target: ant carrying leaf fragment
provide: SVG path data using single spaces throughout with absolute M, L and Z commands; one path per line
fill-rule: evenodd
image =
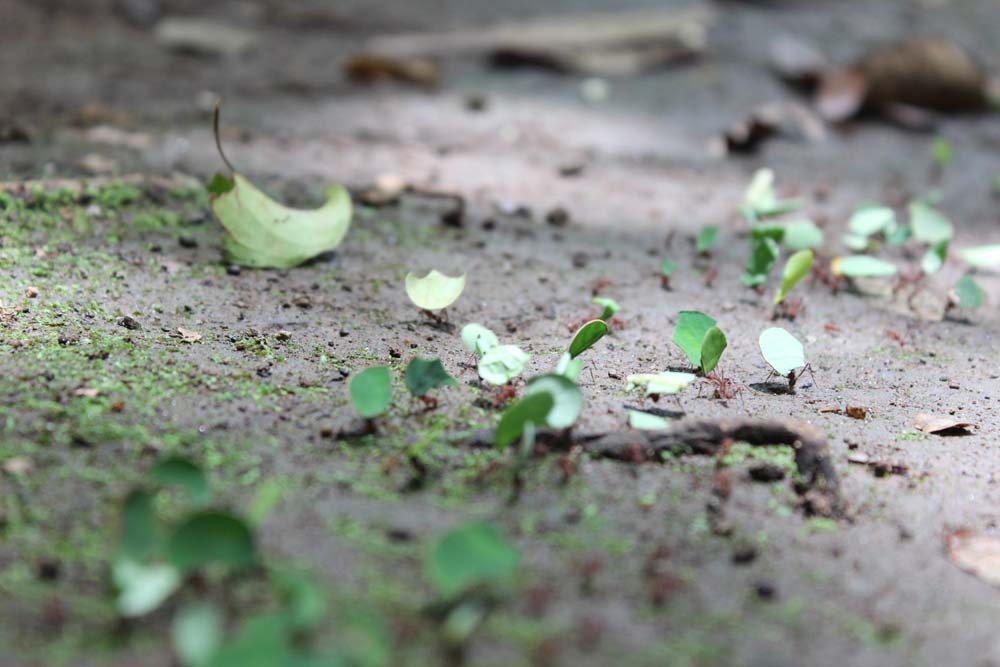
M 811 367 L 805 362 L 804 349 L 801 343 L 785 329 L 778 327 L 771 327 L 762 332 L 759 338 L 759 345 L 761 354 L 772 370 L 771 376 L 776 375 L 786 378 L 788 382 L 787 394 L 794 393 L 796 383 L 807 368 L 811 372 Z

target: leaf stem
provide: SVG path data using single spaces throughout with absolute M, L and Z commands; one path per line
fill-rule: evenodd
M 213 119 L 213 133 L 217 150 L 221 158 L 231 172 L 235 174 L 237 170 L 236 170 L 228 159 L 223 150 L 220 137 L 220 115 L 221 99 L 216 102 Z

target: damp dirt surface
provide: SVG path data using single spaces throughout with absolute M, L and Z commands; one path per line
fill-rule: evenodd
M 760 103 L 797 98 L 767 70 L 767 44 L 783 32 L 804 37 L 841 63 L 880 42 L 917 34 L 945 34 L 997 70 L 1000 14 L 990 1 L 713 3 L 718 18 L 702 59 L 609 81 L 604 99 L 584 98 L 584 77 L 532 69 L 497 70 L 479 58 L 445 59 L 438 88 L 346 83 L 342 64 L 374 34 L 620 8 L 625 2 L 582 0 L 536 3 L 459 2 L 223 3 L 164 2 L 165 11 L 223 17 L 255 31 L 255 51 L 233 60 L 174 54 L 100 3 L 1 2 L 0 125 L 24 129 L 31 141 L 0 142 L 0 181 L 43 181 L 28 195 L 14 189 L 0 225 L 0 665 L 171 666 L 170 618 L 192 590 L 145 618 L 124 622 L 116 616 L 109 574 L 121 502 L 161 454 L 180 453 L 210 470 L 217 504 L 255 516 L 263 558 L 315 571 L 331 591 L 331 622 L 360 600 L 384 617 L 393 665 L 455 664 L 423 608 L 434 598 L 421 564 L 429 543 L 445 530 L 475 518 L 496 521 L 523 554 L 517 579 L 464 649 L 465 665 L 564 665 L 1000 665 L 1000 591 L 949 562 L 943 541 L 959 527 L 990 533 L 997 528 L 1000 413 L 1000 278 L 978 273 L 988 304 L 973 313 L 943 312 L 948 290 L 966 270 L 956 258 L 916 288 L 887 281 L 831 288 L 810 277 L 794 291 L 803 308 L 794 320 L 772 321 L 778 267 L 762 294 L 741 285 L 749 238 L 738 204 L 755 169 L 772 167 L 780 194 L 804 198 L 804 213 L 824 226 L 828 258 L 855 207 L 873 201 L 900 203 L 934 189 L 956 228 L 954 248 L 1000 242 L 1000 200 L 990 193 L 999 170 L 1000 121 L 991 115 L 943 116 L 932 134 L 910 132 L 872 118 L 827 130 L 823 142 L 774 138 L 753 156 L 717 158 L 706 149 L 712 137 Z M 481 383 L 457 333 L 463 323 L 479 322 L 532 355 L 525 377 L 552 370 L 578 324 L 599 314 L 595 294 L 622 305 L 611 334 L 586 353 L 579 383 L 587 402 L 576 433 L 627 430 L 629 407 L 703 419 L 795 419 L 824 434 L 847 510 L 837 517 L 809 515 L 790 448 L 733 446 L 724 457 L 674 454 L 654 463 L 606 460 L 576 451 L 539 453 L 524 470 L 515 503 L 511 453 L 465 446 L 461 436 L 496 424 L 500 391 Z M 221 261 L 222 228 L 212 219 L 202 184 L 222 166 L 211 138 L 211 100 L 223 97 L 223 140 L 232 163 L 275 197 L 295 205 L 317 205 L 331 180 L 362 193 L 387 173 L 424 190 L 458 195 L 465 205 L 456 217 L 453 199 L 411 192 L 381 207 L 358 204 L 348 237 L 336 251 L 290 271 L 234 270 Z M 628 374 L 688 368 L 670 338 L 679 310 L 712 314 L 729 340 L 716 374 L 731 380 L 731 397 L 719 399 L 706 379 L 656 403 L 625 388 Z M 407 272 L 432 268 L 468 276 L 467 288 L 441 324 L 410 305 L 402 286 Z M 788 395 L 770 377 L 756 345 L 760 331 L 782 325 L 803 341 L 811 368 Z M 347 399 L 351 374 L 384 363 L 396 375 L 394 406 L 367 436 Z M 430 412 L 406 394 L 401 371 L 415 357 L 439 357 L 456 380 Z M 918 413 L 949 415 L 976 426 L 963 435 L 927 435 L 911 427 Z M 936 135 L 949 141 L 955 158 L 940 174 L 932 167 L 931 144 Z M 704 225 L 719 226 L 719 241 L 708 256 L 697 255 L 693 238 Z M 237 583 L 224 602 L 230 610 L 254 605 L 256 592 Z M 883 253 L 908 271 L 919 270 L 920 252 L 908 247 Z M 666 290 L 659 275 L 664 257 L 678 264 Z M 90 188 L 80 197 L 64 187 L 81 181 Z

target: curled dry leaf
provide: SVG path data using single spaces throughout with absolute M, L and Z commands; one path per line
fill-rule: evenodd
M 1000 586 L 1000 539 L 978 533 L 968 529 L 961 529 L 948 533 L 945 537 L 945 546 L 947 557 L 961 569 L 995 586 Z
M 863 420 L 867 418 L 868 414 L 868 408 L 861 406 L 857 406 L 847 405 L 845 408 L 845 414 L 854 419 Z
M 904 41 L 875 50 L 853 65 L 832 71 L 824 76 L 816 96 L 817 109 L 824 118 L 831 121 L 847 120 L 866 108 L 891 113 L 894 108 L 907 107 L 948 112 L 979 111 L 988 107 L 987 78 L 980 66 L 965 52 L 951 41 L 936 37 L 923 37 Z
M 912 424 L 914 428 L 925 433 L 945 435 L 959 434 L 975 426 L 973 423 L 955 420 L 951 417 L 921 413 L 916 416 Z
M 440 80 L 440 71 L 438 65 L 432 61 L 425 58 L 394 58 L 372 54 L 363 54 L 350 59 L 345 68 L 345 72 L 348 78 L 357 83 L 369 84 L 384 80 L 391 80 L 423 86 L 432 87 L 436 86 Z

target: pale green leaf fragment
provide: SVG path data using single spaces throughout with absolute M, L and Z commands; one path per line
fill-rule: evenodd
M 945 218 L 939 211 L 923 201 L 917 200 L 909 204 L 910 223 L 914 237 L 920 242 L 932 245 L 945 241 L 949 241 L 953 238 L 954 230 L 952 223 Z
M 974 267 L 988 269 L 1000 269 L 1000 244 L 968 248 L 959 252 L 960 258 L 965 262 Z
M 352 378 L 349 387 L 349 391 L 352 402 L 359 415 L 366 419 L 374 418 L 387 410 L 391 402 L 392 393 L 390 369 L 384 365 L 366 369 Z
M 965 275 L 957 282 L 952 291 L 952 299 L 960 308 L 967 309 L 975 309 L 980 307 L 985 303 L 986 297 L 984 290 L 980 287 L 970 275 Z
M 805 219 L 788 222 L 784 226 L 783 245 L 789 249 L 795 251 L 814 248 L 821 246 L 824 239 L 823 231 L 811 220 Z
M 834 258 L 831 262 L 831 271 L 838 276 L 845 276 L 851 278 L 882 277 L 894 276 L 898 271 L 896 266 L 888 262 L 865 255 L 854 255 Z
M 804 349 L 800 341 L 786 330 L 779 327 L 771 327 L 762 332 L 759 338 L 759 345 L 762 355 L 767 363 L 772 367 L 777 374 L 786 377 L 794 370 L 805 366 Z
M 119 558 L 112 563 L 112 580 L 118 591 L 116 603 L 119 612 L 126 617 L 134 617 L 146 614 L 156 609 L 179 588 L 182 578 L 177 569 L 165 564 L 143 564 L 128 558 Z
M 553 404 L 546 418 L 546 425 L 555 429 L 567 429 L 575 423 L 583 408 L 583 395 L 576 383 L 562 375 L 551 374 L 535 377 L 530 380 L 525 390 L 525 396 L 540 393 L 547 393 L 553 398 Z
M 869 247 L 870 239 L 866 236 L 848 233 L 844 235 L 842 239 L 843 244 L 849 249 L 856 252 L 863 252 Z
M 467 350 L 481 356 L 491 349 L 499 344 L 499 340 L 495 333 L 489 329 L 477 323 L 469 323 L 463 327 L 460 334 L 463 344 Z
M 789 257 L 784 268 L 783 276 L 779 290 L 774 299 L 775 304 L 781 303 L 787 295 L 809 272 L 812 266 L 814 256 L 812 250 L 807 249 L 798 252 Z
M 936 272 L 942 268 L 946 259 L 949 242 L 946 240 L 938 243 L 929 248 L 925 253 L 921 261 L 921 268 L 924 273 L 929 275 Z
M 647 395 L 676 394 L 686 388 L 698 377 L 692 373 L 669 371 L 659 373 L 632 374 L 627 377 L 627 389 L 643 386 L 647 387 Z
M 323 253 L 331 251 L 340 244 L 350 224 L 352 209 L 350 196 L 344 188 L 335 185 L 327 190 L 327 203 L 315 210 L 300 210 L 287 207 L 274 201 L 239 174 L 234 174 L 234 187 L 227 192 L 213 197 L 211 205 L 216 217 L 226 230 L 223 246 L 226 261 L 247 267 L 288 269 L 301 264 Z
M 704 254 L 710 252 L 717 239 L 719 231 L 719 227 L 710 225 L 702 228 L 699 232 L 696 239 L 696 251 L 700 254 Z
M 868 237 L 884 231 L 896 222 L 896 212 L 890 207 L 870 205 L 860 208 L 855 211 L 848 222 L 848 228 L 850 233 L 855 236 Z
M 627 410 L 629 418 L 629 427 L 636 430 L 660 430 L 669 427 L 670 420 L 666 418 L 639 410 Z
M 174 651 L 183 667 L 202 667 L 208 663 L 222 642 L 224 635 L 223 621 L 218 611 L 209 604 L 197 604 L 181 609 L 174 618 L 171 628 L 171 636 Z
M 601 306 L 603 309 L 602 313 L 599 319 L 606 321 L 615 315 L 620 309 L 619 304 L 613 299 L 605 297 L 595 297 L 591 300 L 593 304 Z
M 563 376 L 570 380 L 575 382 L 579 376 L 583 366 L 582 360 L 573 358 L 568 351 L 562 354 L 555 369 L 555 373 Z
M 515 345 L 498 345 L 487 351 L 481 358 L 478 365 L 478 372 L 481 378 L 487 382 L 496 385 L 502 385 L 506 384 L 523 371 L 531 356 Z
M 433 269 L 422 278 L 411 272 L 405 277 L 405 286 L 406 292 L 411 301 L 419 308 L 430 311 L 440 310 L 448 307 L 456 301 L 464 290 L 466 283 L 466 274 L 455 277 L 448 276 Z
M 460 526 L 443 535 L 433 543 L 425 562 L 427 577 L 439 595 L 446 599 L 451 599 L 477 585 L 498 583 L 511 578 L 515 574 L 521 558 L 519 551 L 510 543 L 494 523 L 475 522 Z

